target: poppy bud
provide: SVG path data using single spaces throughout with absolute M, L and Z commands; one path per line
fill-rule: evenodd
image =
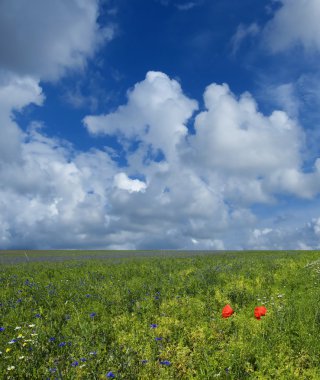
M 226 305 L 223 309 L 222 312 L 222 316 L 223 318 L 227 318 L 231 316 L 234 312 L 234 311 L 231 307 L 230 305 Z
M 265 316 L 267 312 L 267 311 L 266 307 L 262 306 L 261 306 L 254 308 L 254 314 L 255 318 L 260 320 L 261 318 L 261 316 Z

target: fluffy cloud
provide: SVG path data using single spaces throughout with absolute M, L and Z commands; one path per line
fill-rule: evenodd
M 0 173 L 2 180 L 0 188 L 0 243 L 2 248 L 24 247 L 43 248 L 82 248 L 139 249 L 146 248 L 222 249 L 281 246 L 288 235 L 272 227 L 261 227 L 250 207 L 255 203 L 275 202 L 278 194 L 290 193 L 300 197 L 311 197 L 319 191 L 319 161 L 315 162 L 314 172 L 306 174 L 301 170 L 302 161 L 300 152 L 303 144 L 302 134 L 297 123 L 284 112 L 275 111 L 269 115 L 262 114 L 252 96 L 246 93 L 237 98 L 226 85 L 211 84 L 204 93 L 205 108 L 196 115 L 193 135 L 188 133 L 187 124 L 198 106 L 196 102 L 185 95 L 178 82 L 159 72 L 150 72 L 128 92 L 128 102 L 111 114 L 88 116 L 83 121 L 92 135 L 107 134 L 117 136 L 126 155 L 127 165 L 120 168 L 107 151 L 95 150 L 77 153 L 68 142 L 46 137 L 42 126 L 34 123 L 25 133 L 21 131 L 14 120 L 12 110 L 19 109 L 31 102 L 41 104 L 43 96 L 37 82 L 29 78 L 8 82 L 7 88 L 13 100 L 3 99 L 4 115 L 4 130 L 17 130 L 19 137 L 15 139 L 20 155 L 17 161 L 1 160 Z M 305 234 L 300 244 L 314 244 L 313 234 Z
M 127 174 L 122 172 L 115 175 L 114 180 L 115 186 L 120 189 L 128 191 L 129 193 L 136 192 L 144 192 L 146 188 L 146 184 L 144 182 L 137 179 L 131 179 L 126 175 Z
M 291 250 L 301 250 L 320 249 L 320 242 L 319 238 L 320 234 L 320 218 L 313 218 L 312 220 L 305 223 L 296 228 L 257 228 L 251 231 L 248 241 L 247 247 L 254 249 L 258 249 Z
M 197 108 L 197 102 L 188 98 L 184 95 L 178 82 L 169 78 L 166 74 L 158 72 L 148 72 L 146 76 L 145 80 L 135 85 L 133 89 L 128 93 L 128 101 L 127 105 L 119 107 L 114 113 L 106 115 L 96 116 L 87 116 L 84 120 L 84 124 L 90 133 L 96 135 L 101 135 L 105 134 L 114 135 L 130 140 L 134 139 L 139 141 L 143 141 L 147 146 L 150 146 L 156 151 L 160 149 L 169 160 L 175 153 L 176 146 L 187 134 L 188 130 L 185 124 L 192 114 Z
M 94 53 L 97 47 L 104 41 L 111 38 L 113 33 L 111 28 L 100 29 L 97 20 L 99 7 L 97 0 L 72 0 L 68 1 L 58 0 L 34 0 L 26 2 L 22 0 L 13 1 L 9 0 L 2 0 L 0 4 L 0 66 L 21 76 L 26 75 L 31 75 L 36 78 L 53 80 L 58 78 L 64 73 L 66 69 L 82 67 L 85 63 L 86 58 Z
M 319 190 L 319 172 L 317 164 L 313 173 L 306 174 L 301 170 L 302 162 L 301 153 L 304 148 L 304 135 L 294 119 L 290 119 L 284 111 L 275 111 L 267 116 L 259 112 L 257 104 L 250 94 L 244 93 L 238 98 L 232 93 L 226 84 L 222 85 L 212 84 L 206 90 L 204 95 L 206 110 L 197 115 L 195 121 L 196 134 L 189 138 L 190 145 L 183 154 L 184 158 L 200 172 L 210 180 L 216 181 L 220 180 L 225 199 L 246 203 L 274 201 L 274 195 L 281 193 L 290 193 L 301 197 L 312 198 Z
M 13 120 L 13 111 L 19 111 L 31 103 L 41 105 L 43 101 L 44 97 L 41 89 L 36 81 L 29 77 L 19 78 L 13 75 L 7 75 L 0 71 L 0 166 L 2 162 L 10 162 L 18 160 L 20 158 L 21 150 L 21 144 L 23 137 L 22 131 Z
M 292 0 L 279 0 L 282 5 L 280 9 L 276 11 L 275 15 L 272 19 L 266 26 L 264 30 L 264 41 L 267 47 L 271 52 L 276 53 L 299 46 L 301 46 L 308 51 L 320 51 L 320 26 L 318 18 L 320 11 L 320 2 L 317 0 L 302 0 L 298 1 Z

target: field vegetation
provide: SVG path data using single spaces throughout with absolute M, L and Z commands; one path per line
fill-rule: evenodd
M 9 379 L 136 379 L 320 379 L 320 290 L 320 252 L 225 252 L 218 254 L 202 254 L 186 257 L 173 255 L 115 259 L 83 258 L 57 262 L 31 262 L 0 265 L 0 379 Z M 267 313 L 260 319 L 255 318 L 254 309 L 258 306 L 265 306 Z M 228 303 L 235 312 L 229 317 L 222 319 L 222 310 Z

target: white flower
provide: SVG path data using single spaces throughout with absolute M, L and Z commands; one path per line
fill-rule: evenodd
M 27 325 L 31 328 L 35 327 L 35 324 L 34 324 Z
M 32 336 L 37 336 L 38 334 L 37 333 L 33 333 L 33 334 L 30 335 Z
M 18 330 L 22 328 L 19 326 L 17 326 L 17 328 L 16 326 L 14 330 Z
M 20 356 L 19 358 L 20 360 L 25 358 L 25 356 Z
M 15 366 L 8 366 L 7 370 L 10 371 L 15 369 Z

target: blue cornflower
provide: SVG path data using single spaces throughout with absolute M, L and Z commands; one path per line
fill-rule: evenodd
M 95 317 L 96 315 L 95 311 L 94 313 L 93 311 L 90 315 L 91 318 Z
M 113 372 L 109 371 L 106 375 L 107 378 L 115 378 L 115 376 Z
M 79 362 L 78 361 L 74 361 L 74 363 L 73 361 L 71 365 L 74 367 L 78 366 L 79 364 Z
M 0 332 L 5 330 L 5 328 L 4 327 L 0 327 Z
M 88 360 L 85 358 L 81 358 L 81 360 L 80 358 L 81 362 L 86 362 Z
M 36 318 L 41 318 L 41 315 L 40 314 L 36 314 L 35 317 Z
M 171 364 L 171 362 L 167 360 L 163 360 L 165 361 L 160 361 L 160 364 L 168 366 L 172 365 Z
M 150 325 L 151 328 L 155 328 L 159 326 L 156 324 L 150 324 Z
M 148 363 L 148 360 L 142 360 L 141 363 L 144 364 Z
M 59 345 L 59 347 L 63 347 L 66 346 L 66 342 L 61 342 Z
M 164 338 L 160 337 L 156 337 L 155 339 L 156 341 L 160 341 Z
M 89 298 L 92 296 L 90 294 L 85 294 L 87 295 L 84 297 Z
M 21 303 L 22 301 L 22 299 L 20 297 L 17 301 L 17 303 Z
M 55 341 L 55 338 L 54 337 L 50 337 L 49 340 L 51 342 Z

